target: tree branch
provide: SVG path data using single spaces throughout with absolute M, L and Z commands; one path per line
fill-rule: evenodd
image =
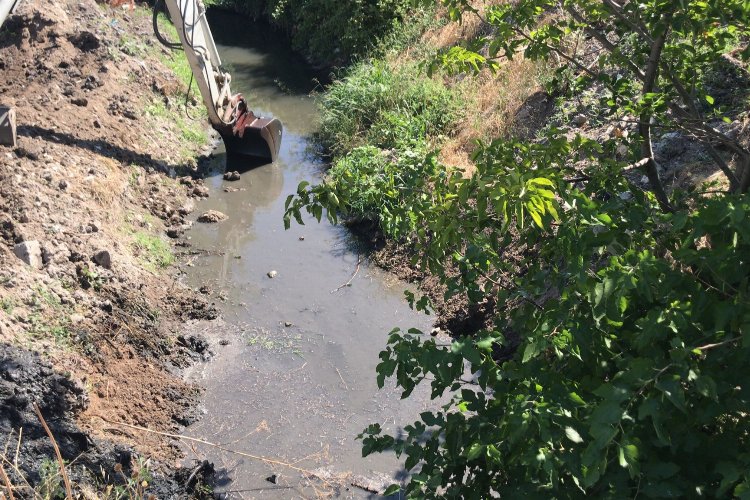
M 651 136 L 651 122 L 652 113 L 648 110 L 644 110 L 640 115 L 639 132 L 641 139 L 641 155 L 645 164 L 645 171 L 661 209 L 666 212 L 672 212 L 673 210 L 658 173 L 658 166 L 654 158 Z M 668 26 L 671 16 L 667 16 L 664 21 L 666 26 L 664 32 L 655 40 L 650 52 L 642 92 L 642 96 L 654 91 L 662 50 L 666 41 Z
M 611 53 L 614 53 L 618 51 L 617 47 L 609 41 L 604 33 L 591 27 L 591 23 L 586 20 L 570 5 L 567 9 L 571 16 L 579 23 L 583 26 L 583 30 L 602 44 L 605 49 Z M 646 76 L 640 68 L 630 59 L 625 59 L 625 61 L 628 66 L 642 82 L 644 81 Z
M 622 11 L 622 7 L 618 5 L 612 0 L 602 0 L 602 2 L 618 19 L 643 37 L 648 44 L 653 45 L 654 41 L 653 37 L 646 31 L 644 27 L 630 20 Z

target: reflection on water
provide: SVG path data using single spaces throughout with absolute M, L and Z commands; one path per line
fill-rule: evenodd
M 270 456 L 312 471 L 324 467 L 333 473 L 384 474 L 389 480 L 402 474 L 400 462 L 388 454 L 361 459 L 361 443 L 353 438 L 370 423 L 382 422 L 386 431 L 398 431 L 396 425 L 414 421 L 420 412 L 433 406 L 423 391 L 403 402 L 393 386 L 378 392 L 375 380 L 375 368 L 389 331 L 395 326 L 430 328 L 431 318 L 411 312 L 402 296 L 403 285 L 364 263 L 352 280 L 362 258 L 346 230 L 312 222 L 283 231 L 284 200 L 302 180 L 316 181 L 322 166 L 307 154 L 308 137 L 315 129 L 316 106 L 309 94 L 318 84 L 313 73 L 275 37 L 224 14 L 212 13 L 210 18 L 222 58 L 233 70 L 233 89 L 249 96 L 252 108 L 280 118 L 286 127 L 278 162 L 249 170 L 233 164 L 228 168 L 243 171 L 239 182 L 223 181 L 227 155 L 217 149 L 207 184 L 212 195 L 198 206 L 198 213 L 213 208 L 230 216 L 220 224 L 196 224 L 189 233 L 193 247 L 211 251 L 196 260 L 185 281 L 196 288 L 208 283 L 222 309 L 225 323 L 217 322 L 206 332 L 217 355 L 211 362 L 194 368 L 192 375 L 206 387 L 206 416 L 188 429 L 189 434 L 255 455 Z M 231 481 L 219 489 L 232 498 L 287 498 L 311 495 L 310 485 L 299 471 L 207 448 L 194 450 L 228 471 Z M 338 492 L 343 496 L 362 496 L 365 492 L 352 488 Z M 275 486 L 264 479 L 272 474 L 282 474 Z M 278 272 L 272 280 L 268 275 L 271 270 Z M 340 287 L 352 278 L 351 287 Z

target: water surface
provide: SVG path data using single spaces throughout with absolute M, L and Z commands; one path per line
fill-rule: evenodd
M 285 132 L 278 162 L 244 172 L 238 182 L 222 180 L 227 158 L 219 147 L 207 180 L 212 195 L 198 206 L 196 215 L 211 208 L 226 213 L 230 219 L 219 224 L 197 224 L 187 233 L 194 248 L 210 251 L 194 260 L 185 281 L 196 288 L 208 283 L 213 299 L 220 300 L 224 320 L 208 330 L 216 356 L 210 362 L 195 367 L 190 375 L 205 387 L 206 417 L 188 429 L 189 434 L 232 449 L 295 464 L 301 468 L 335 474 L 350 473 L 396 480 L 403 475 L 401 463 L 392 454 L 361 458 L 361 443 L 354 438 L 370 423 L 379 422 L 390 432 L 416 419 L 419 412 L 434 407 L 425 393 L 419 391 L 407 400 L 400 400 L 400 392 L 391 386 L 379 391 L 375 381 L 375 368 L 389 332 L 394 326 L 430 328 L 432 318 L 411 311 L 403 298 L 404 284 L 368 264 L 345 229 L 309 220 L 305 226 L 294 225 L 286 232 L 283 227 L 284 202 L 302 180 L 319 181 L 322 166 L 307 150 L 316 125 L 316 109 L 309 93 L 318 86 L 315 73 L 268 30 L 257 28 L 227 14 L 214 13 L 210 18 L 223 62 L 232 70 L 234 90 L 244 93 L 256 112 L 281 118 Z M 193 450 L 227 471 L 228 479 L 217 489 L 230 498 L 300 498 L 330 490 L 331 484 L 307 481 L 299 471 L 200 445 Z M 336 493 L 344 497 L 366 496 L 367 492 L 349 485 Z M 276 485 L 266 480 L 276 473 Z

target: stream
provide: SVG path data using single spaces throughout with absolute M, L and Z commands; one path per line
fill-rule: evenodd
M 187 234 L 193 247 L 207 252 L 195 258 L 184 279 L 192 288 L 208 285 L 210 298 L 220 304 L 223 319 L 200 331 L 209 338 L 215 357 L 192 368 L 187 376 L 204 387 L 205 416 L 186 430 L 186 434 L 246 454 L 240 455 L 202 444 L 186 449 L 188 458 L 209 459 L 221 473 L 215 490 L 227 498 L 307 498 L 331 494 L 345 499 L 377 496 L 351 483 L 372 481 L 378 488 L 405 478 L 402 461 L 390 454 L 361 458 L 361 442 L 354 438 L 370 423 L 381 422 L 386 432 L 398 432 L 399 426 L 414 422 L 420 412 L 437 405 L 429 400 L 428 387 L 421 387 L 408 400 L 400 400 L 400 392 L 389 380 L 383 390 L 377 389 L 375 369 L 390 330 L 396 326 L 430 331 L 433 318 L 410 310 L 402 294 L 407 285 L 369 264 L 348 230 L 309 218 L 285 232 L 283 225 L 284 202 L 302 180 L 317 182 L 321 179 L 322 163 L 308 152 L 310 137 L 316 126 L 316 107 L 310 92 L 319 87 L 312 70 L 266 27 L 247 29 L 247 21 L 233 14 L 212 11 L 209 16 L 223 62 L 231 70 L 233 89 L 244 94 L 256 112 L 281 118 L 285 132 L 277 163 L 243 171 L 243 165 L 228 165 L 222 145 L 216 150 L 206 182 L 211 196 L 197 205 L 196 216 L 212 208 L 230 216 L 219 224 L 195 224 Z M 223 180 L 224 169 L 241 171 L 241 180 L 233 182 Z M 296 467 L 263 461 L 247 455 L 260 456 Z M 299 469 L 315 472 L 319 479 L 312 479 Z

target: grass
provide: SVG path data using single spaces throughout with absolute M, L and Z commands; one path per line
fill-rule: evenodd
M 12 314 L 13 311 L 16 306 L 16 302 L 13 298 L 9 297 L 3 297 L 0 301 L 0 309 L 4 311 L 8 315 Z
M 154 272 L 167 267 L 173 264 L 175 259 L 171 246 L 165 239 L 157 235 L 147 233 L 143 231 L 136 231 L 132 233 L 133 242 L 133 246 L 138 256 L 146 268 Z

